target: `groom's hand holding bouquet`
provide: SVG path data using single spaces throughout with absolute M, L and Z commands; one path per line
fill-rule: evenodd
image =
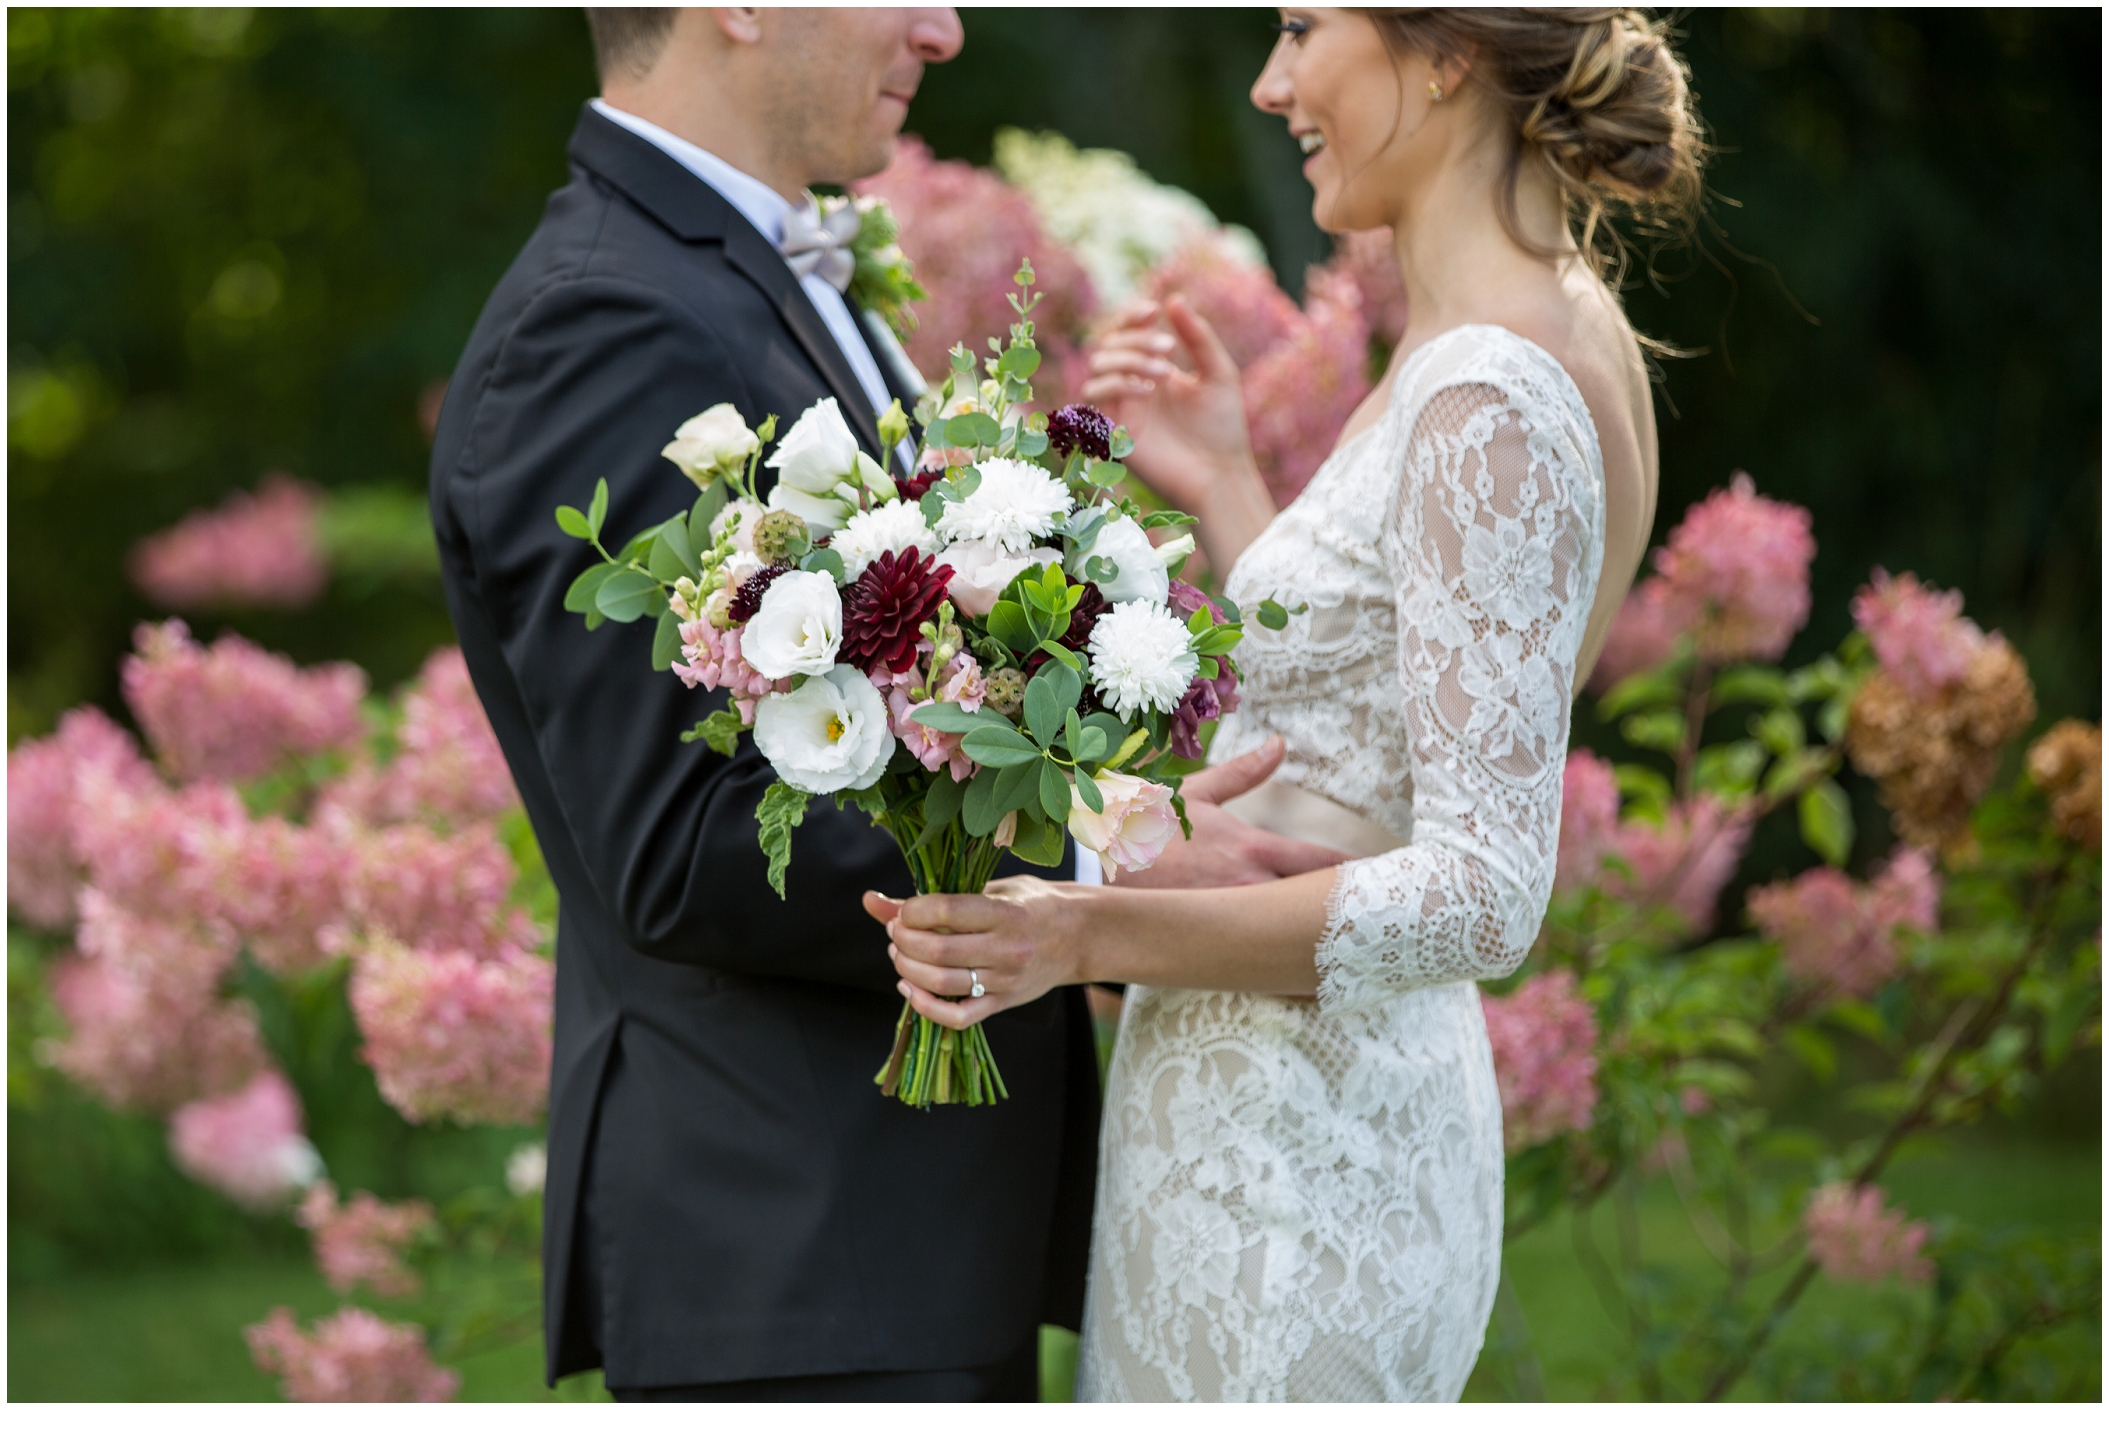
M 897 479 L 862 452 L 832 397 L 815 404 L 777 441 L 775 416 L 752 426 L 728 403 L 686 421 L 664 451 L 702 490 L 694 505 L 611 552 L 601 542 L 605 481 L 587 511 L 561 507 L 557 523 L 601 552 L 565 598 L 588 626 L 657 616 L 654 662 L 686 683 L 726 693 L 726 704 L 685 735 L 730 755 L 746 730 L 777 776 L 756 811 L 771 882 L 782 896 L 794 830 L 817 795 L 856 805 L 896 838 L 920 893 L 980 893 L 1004 850 L 1045 866 L 1061 861 L 1065 830 L 1112 875 L 1149 867 L 1185 822 L 1178 772 L 1202 754 L 1201 725 L 1237 707 L 1238 610 L 1176 579 L 1192 540 L 1152 545 L 1148 528 L 1192 523 L 1183 513 L 1147 512 L 1119 492 L 1129 440 L 1088 406 L 1032 411 L 1034 293 L 1029 263 L 1018 272 L 1011 337 L 982 362 L 956 347 L 949 376 L 916 405 L 927 469 Z M 945 1029 L 904 1006 L 878 1086 L 912 1105 L 994 1102 L 1008 1094 L 981 1027 Z M 910 432 L 898 403 L 879 422 L 889 452 Z

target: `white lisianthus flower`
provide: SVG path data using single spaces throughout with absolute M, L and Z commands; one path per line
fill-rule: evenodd
M 1109 880 L 1123 867 L 1131 871 L 1147 869 L 1180 830 L 1168 786 L 1119 773 L 1105 772 L 1094 778 L 1103 802 L 1103 810 L 1094 813 L 1072 781 L 1072 801 L 1066 826 L 1078 845 L 1098 854 Z
M 1169 713 L 1176 709 L 1198 671 L 1199 658 L 1190 649 L 1192 637 L 1184 623 L 1161 604 L 1141 600 L 1118 603 L 1095 624 L 1088 646 L 1092 681 L 1099 694 L 1125 722 L 1131 720 L 1139 708 Z
M 862 672 L 847 664 L 834 666 L 791 692 L 766 694 L 756 703 L 753 737 L 760 752 L 784 781 L 818 795 L 866 788 L 877 782 L 893 755 L 897 741 L 888 726 L 888 709 L 881 693 Z
M 776 470 L 783 485 L 813 496 L 829 496 L 854 475 L 859 451 L 857 439 L 841 414 L 838 401 L 832 395 L 814 404 L 798 419 L 765 463 Z
M 1008 458 L 994 458 L 978 463 L 979 485 L 967 498 L 946 504 L 936 524 L 937 534 L 948 543 L 984 541 L 1009 552 L 1021 552 L 1066 517 L 1074 504 L 1067 487 L 1056 477 L 1037 466 Z
M 707 487 L 717 475 L 736 474 L 760 443 L 755 433 L 747 427 L 738 409 L 730 403 L 720 403 L 685 421 L 661 454 L 672 462 L 699 487 Z
M 1091 579 L 1089 561 L 1100 557 L 1118 568 L 1113 580 L 1096 582 L 1107 603 L 1142 600 L 1164 605 L 1169 595 L 1169 574 L 1166 565 L 1150 542 L 1146 531 L 1131 517 L 1116 514 L 1099 528 L 1089 548 L 1080 554 L 1073 570 L 1075 580 Z
M 816 540 L 829 536 L 856 512 L 853 488 L 850 496 L 817 496 L 797 489 L 785 482 L 773 487 L 766 502 L 769 508 L 789 511 L 807 522 L 811 538 Z
M 746 662 L 762 676 L 778 681 L 795 674 L 819 677 L 833 669 L 843 630 L 842 600 L 832 580 L 825 573 L 796 571 L 781 575 L 769 584 L 753 617 L 743 626 L 740 649 Z
M 874 509 L 856 514 L 833 535 L 831 545 L 844 562 L 844 585 L 857 580 L 870 563 L 889 550 L 899 556 L 912 546 L 925 556 L 935 555 L 940 549 L 939 541 L 925 520 L 919 506 L 895 498 Z
M 948 588 L 951 599 L 965 616 L 984 616 L 992 609 L 1005 587 L 1026 567 L 1041 567 L 1061 560 L 1060 552 L 1044 547 L 1022 552 L 1005 551 L 986 542 L 965 542 L 948 547 L 937 555 L 939 564 L 952 566 L 954 574 Z
M 1193 534 L 1187 533 L 1154 548 L 1159 563 L 1166 568 L 1168 576 L 1172 567 L 1195 552 L 1197 543 Z

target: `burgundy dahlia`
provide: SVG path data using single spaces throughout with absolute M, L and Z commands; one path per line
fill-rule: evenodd
M 944 479 L 945 471 L 942 467 L 922 469 L 911 478 L 897 480 L 896 485 L 900 496 L 911 503 L 919 502 L 932 486 Z
M 935 615 L 943 601 L 954 570 L 911 546 L 898 556 L 889 550 L 868 565 L 858 580 L 843 590 L 843 633 L 836 660 L 868 673 L 881 666 L 895 672 L 907 671 L 916 664 L 921 625 Z
M 759 570 L 738 586 L 728 607 L 728 616 L 733 624 L 743 624 L 752 618 L 758 610 L 767 589 L 775 579 L 794 568 L 786 564 L 774 564 Z
M 1109 460 L 1113 427 L 1108 418 L 1091 406 L 1083 404 L 1070 404 L 1060 408 L 1049 419 L 1047 434 L 1050 446 L 1064 455 L 1077 451 L 1100 460 Z

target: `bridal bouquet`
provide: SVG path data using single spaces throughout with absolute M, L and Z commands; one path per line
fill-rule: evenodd
M 653 664 L 729 700 L 684 736 L 731 755 L 746 730 L 776 774 L 757 811 L 771 883 L 782 896 L 793 832 L 817 795 L 857 805 L 898 840 L 920 893 L 979 893 L 1005 850 L 1045 866 L 1060 862 L 1065 830 L 1109 872 L 1149 867 L 1184 821 L 1176 764 L 1201 755 L 1200 727 L 1238 704 L 1233 650 L 1243 635 L 1237 607 L 1175 579 L 1193 541 L 1152 545 L 1148 528 L 1192 523 L 1191 516 L 1144 509 L 1118 492 L 1129 439 L 1089 406 L 1032 412 L 1034 275 L 1021 267 L 1008 345 L 992 339 L 984 363 L 958 346 L 943 383 L 916 404 L 926 469 L 898 479 L 861 452 L 833 397 L 813 405 L 777 442 L 775 416 L 753 427 L 728 403 L 685 421 L 664 451 L 703 492 L 693 507 L 610 552 L 600 542 L 608 488 L 599 482 L 589 509 L 559 508 L 558 525 L 601 552 L 565 598 L 588 626 L 658 616 Z M 991 1103 L 1008 1095 L 980 1025 L 958 1034 L 903 1008 L 892 1052 L 875 1081 L 910 1105 Z M 878 423 L 889 454 L 910 431 L 898 402 Z M 757 480 L 764 465 L 777 475 L 765 498 Z

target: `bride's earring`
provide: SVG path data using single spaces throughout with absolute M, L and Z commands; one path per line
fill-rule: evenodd
M 1428 90 L 1431 100 L 1438 103 L 1442 101 L 1444 92 L 1439 79 L 1432 78 L 1428 83 Z

